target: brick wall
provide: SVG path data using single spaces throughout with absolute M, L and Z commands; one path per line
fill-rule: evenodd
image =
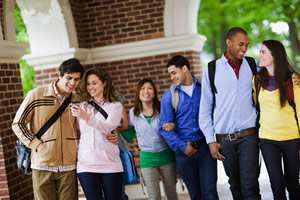
M 36 84 L 38 86 L 45 85 L 49 83 L 58 79 L 58 72 L 56 68 L 54 69 L 37 70 L 35 70 L 35 74 Z
M 134 59 L 130 59 L 105 63 L 96 64 L 93 66 L 99 66 L 104 68 L 111 76 L 116 90 L 125 96 L 127 100 L 127 104 L 126 107 L 127 109 L 132 107 L 134 103 L 135 88 L 138 81 L 144 78 L 149 78 L 153 80 L 157 87 L 160 98 L 164 92 L 169 87 L 171 83 L 170 76 L 167 72 L 166 64 L 170 58 L 176 55 L 182 55 L 188 58 L 191 64 L 191 70 L 199 79 L 201 71 L 200 62 L 200 56 L 199 52 L 188 51 L 186 52 L 179 52 L 170 54 L 166 54 L 154 56 L 144 57 Z
M 18 64 L 0 64 L 0 128 L 0 173 L 0 200 L 9 199 L 33 199 L 32 189 L 31 176 L 27 176 L 23 175 L 21 171 L 17 170 L 16 163 L 16 156 L 15 145 L 16 137 L 11 129 L 11 125 L 15 114 L 19 106 L 23 99 L 23 93 L 22 88 L 19 68 Z
M 79 47 L 84 48 L 90 48 L 125 43 L 138 41 L 155 38 L 162 37 L 164 36 L 163 29 L 164 0 L 85 0 L 70 0 L 78 38 Z

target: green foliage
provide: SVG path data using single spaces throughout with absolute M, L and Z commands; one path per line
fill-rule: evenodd
M 20 57 L 19 61 L 23 90 L 24 97 L 27 95 L 28 91 L 29 91 L 35 87 L 36 87 L 35 78 L 35 73 L 33 67 L 29 66 L 26 61 L 21 58 Z M 19 8 L 15 2 L 15 4 L 14 17 L 15 21 L 16 41 L 21 42 L 29 42 L 28 36 L 27 32 L 26 27 L 21 16 L 21 13 Z M 26 54 L 30 54 L 30 49 L 29 46 L 26 50 Z
M 292 19 L 294 21 L 297 27 L 296 34 L 299 38 L 300 25 L 299 21 L 300 17 L 300 6 L 300 0 L 212 0 L 201 0 L 198 15 L 198 33 L 207 36 L 207 41 L 203 50 L 210 54 L 213 54 L 215 59 L 219 57 L 224 50 L 224 47 L 222 50 L 222 45 L 224 45 L 225 40 L 224 36 L 229 28 L 236 26 L 242 27 L 244 29 L 248 32 L 249 42 L 249 49 L 256 47 L 261 44 L 263 40 L 270 39 L 276 39 L 288 44 L 287 49 L 291 48 L 289 34 L 278 34 L 272 31 L 271 23 L 282 22 L 290 23 Z M 297 46 L 300 44 L 293 44 Z

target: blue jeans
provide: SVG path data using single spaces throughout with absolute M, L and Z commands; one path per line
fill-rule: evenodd
M 223 162 L 224 168 L 226 173 L 229 178 L 230 189 L 234 200 L 260 200 L 261 198 L 259 187 L 258 179 L 260 171 L 259 160 L 259 147 L 258 136 L 255 134 L 249 135 L 233 141 L 226 140 L 221 143 L 221 147 L 220 152 L 225 156 L 225 160 Z
M 260 139 L 260 143 L 261 149 L 266 166 L 270 180 L 272 190 L 274 198 L 274 200 L 286 200 L 286 196 L 285 189 L 287 188 L 289 195 L 289 200 L 295 200 L 300 198 L 299 175 L 299 149 L 300 141 L 299 139 L 283 141 L 276 141 L 264 139 Z M 283 160 L 284 173 L 282 167 L 282 162 Z
M 186 156 L 184 153 L 179 150 L 175 152 L 176 164 L 179 173 L 185 183 L 190 195 L 191 200 L 218 200 L 218 196 L 216 187 L 217 177 L 217 161 L 211 157 L 209 149 L 207 144 L 199 146 L 197 153 L 190 157 Z
M 102 190 L 104 192 L 105 200 L 118 200 L 122 199 L 122 192 L 123 172 L 115 173 L 98 173 L 84 172 L 82 173 L 78 173 L 77 175 L 87 200 L 103 200 Z

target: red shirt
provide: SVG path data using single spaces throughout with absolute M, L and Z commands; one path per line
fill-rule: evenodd
M 226 53 L 224 53 L 224 55 L 230 65 L 233 69 L 237 77 L 238 80 L 239 76 L 239 73 L 240 67 L 242 63 L 242 60 L 238 60 L 234 61 L 230 59 L 226 56 Z

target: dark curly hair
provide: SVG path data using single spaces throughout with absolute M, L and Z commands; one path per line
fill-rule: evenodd
M 90 100 L 92 98 L 90 94 L 88 93 L 87 88 L 87 79 L 89 75 L 96 75 L 102 82 L 105 85 L 103 93 L 103 97 L 106 101 L 110 102 L 114 102 L 118 101 L 114 87 L 112 83 L 112 80 L 108 73 L 103 69 L 99 67 L 95 67 L 90 69 L 85 73 L 82 81 L 79 88 L 79 93 L 84 101 Z

